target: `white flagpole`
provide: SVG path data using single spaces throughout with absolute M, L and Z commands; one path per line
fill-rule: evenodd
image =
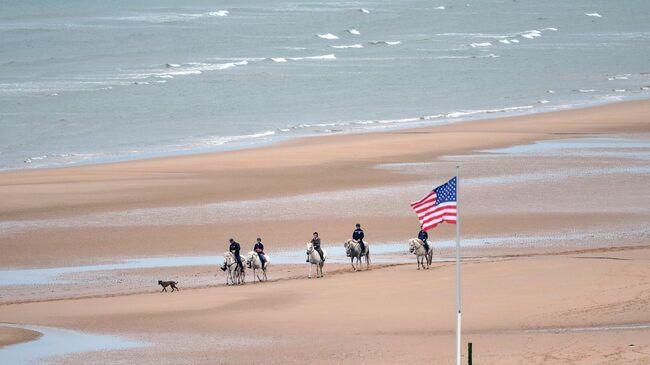
M 459 196 L 459 166 L 456 166 L 456 207 L 457 211 L 456 216 L 456 310 L 457 314 L 456 333 L 456 364 L 461 365 L 461 290 L 460 255 L 460 241 Z

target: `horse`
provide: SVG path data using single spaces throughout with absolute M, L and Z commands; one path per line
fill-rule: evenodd
M 416 259 L 418 264 L 418 271 L 421 265 L 423 269 L 429 269 L 432 262 L 433 248 L 429 244 L 429 251 L 425 251 L 424 242 L 419 239 L 413 238 L 409 240 L 409 251 L 416 255 Z M 426 261 L 426 266 L 424 265 Z
M 351 258 L 351 264 L 354 271 L 356 271 L 361 268 L 362 258 L 365 257 L 368 270 L 370 261 L 369 255 L 370 255 L 368 243 L 364 241 L 364 250 L 365 251 L 361 252 L 361 248 L 359 242 L 353 239 L 349 239 L 344 243 L 344 247 L 346 251 L 346 255 Z M 357 260 L 358 268 L 354 266 L 354 261 L 355 257 Z
M 309 276 L 311 279 L 312 265 L 316 265 L 316 277 L 324 277 L 323 271 L 324 261 L 320 257 L 319 252 L 314 249 L 313 245 L 310 241 L 307 245 L 306 255 L 307 253 L 310 265 Z M 327 258 L 326 250 L 322 250 L 323 252 L 323 258 Z
M 226 271 L 226 285 L 239 285 L 245 283 L 245 269 L 240 269 L 235 258 L 234 254 L 231 252 L 225 252 L 223 256 L 225 261 L 221 267 L 222 271 Z M 246 265 L 245 259 L 241 261 L 243 265 Z
M 270 263 L 270 259 L 268 255 L 264 254 L 265 258 L 265 262 L 263 266 L 262 265 L 258 253 L 254 251 L 250 251 L 246 257 L 249 268 L 253 269 L 253 275 L 260 281 L 267 281 L 267 273 L 266 273 L 268 266 Z M 257 270 L 261 270 L 263 279 L 257 274 Z

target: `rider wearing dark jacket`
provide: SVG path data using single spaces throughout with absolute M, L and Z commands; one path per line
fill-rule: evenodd
M 318 252 L 322 262 L 324 263 L 325 259 L 323 252 L 321 248 L 321 241 L 319 237 L 318 232 L 314 232 L 313 235 L 313 239 L 310 241 L 314 249 Z M 309 258 L 308 256 L 306 262 L 309 262 Z
M 229 250 L 235 257 L 235 259 L 238 265 L 243 272 L 244 269 L 243 264 L 241 260 L 240 253 L 240 244 L 236 242 L 233 238 L 229 238 L 230 245 Z
M 428 233 L 424 230 L 422 226 L 421 225 L 421 229 L 418 235 L 418 239 L 422 240 L 424 244 L 426 252 L 428 253 L 429 249 L 428 238 Z
M 353 232 L 352 239 L 356 240 L 360 245 L 361 253 L 363 254 L 365 250 L 365 246 L 363 240 L 364 236 L 364 232 L 361 228 L 360 223 L 359 225 L 357 222 L 355 231 Z
M 264 250 L 264 246 L 261 241 L 261 238 L 258 237 L 255 244 L 253 249 L 258 255 L 260 259 L 262 267 L 264 267 L 265 262 L 266 262 Z

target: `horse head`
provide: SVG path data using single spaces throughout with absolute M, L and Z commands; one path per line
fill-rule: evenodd
M 409 252 L 414 254 L 418 247 L 418 243 L 416 239 L 411 239 L 409 242 Z
M 314 249 L 313 245 L 310 241 L 308 244 L 307 242 L 307 245 L 306 254 L 309 255 L 314 251 Z

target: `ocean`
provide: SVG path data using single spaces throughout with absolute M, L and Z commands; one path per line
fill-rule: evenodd
M 650 97 L 650 0 L 549 0 L 305 1 L 197 1 L 0 0 L 0 170 L 52 167 L 252 147 L 302 136 L 365 132 L 454 122 L 461 120 L 540 112 Z

